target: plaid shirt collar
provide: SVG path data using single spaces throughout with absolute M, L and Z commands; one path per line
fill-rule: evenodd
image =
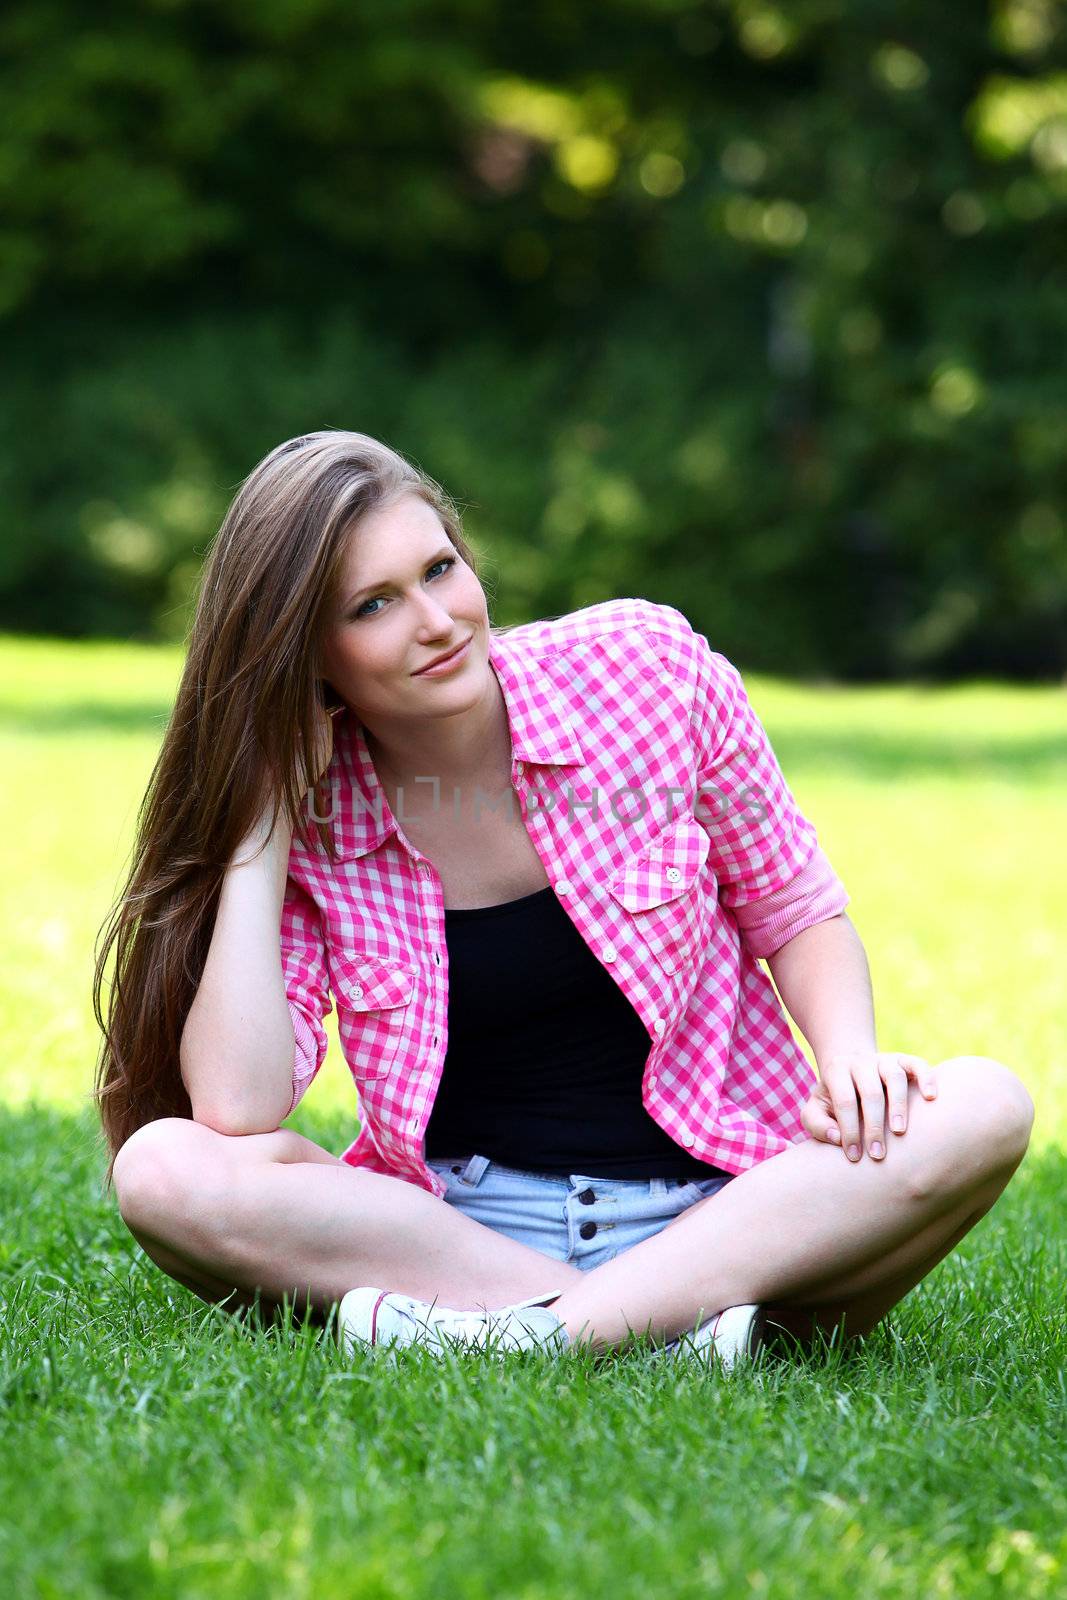
M 511 738 L 513 762 L 559 766 L 583 762 L 584 753 L 580 735 L 579 709 L 542 671 L 544 660 L 539 661 L 536 682 L 526 670 L 518 651 L 510 646 L 507 637 L 490 631 L 488 655 L 505 700 Z M 349 712 L 335 719 L 336 756 L 331 783 L 334 842 L 338 861 L 360 857 L 379 847 L 398 827 L 370 756 L 363 727 Z

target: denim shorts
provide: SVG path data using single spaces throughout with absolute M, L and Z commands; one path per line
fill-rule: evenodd
M 573 1173 L 567 1176 L 539 1174 L 507 1167 L 478 1154 L 469 1157 L 433 1158 L 426 1163 L 447 1182 L 446 1202 L 480 1223 L 545 1255 L 589 1271 L 662 1230 L 675 1217 L 722 1188 L 733 1175 L 718 1172 L 692 1181 L 657 1178 L 639 1180 L 604 1178 Z

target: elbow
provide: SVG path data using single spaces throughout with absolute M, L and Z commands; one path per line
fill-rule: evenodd
M 192 1120 L 217 1132 L 231 1136 L 244 1136 L 277 1131 L 293 1105 L 293 1072 L 291 1056 L 273 1072 L 257 1072 L 255 1086 L 259 1093 L 241 1093 L 239 1089 L 220 1084 L 217 1059 L 209 1065 L 192 1060 L 183 1054 L 181 1065 L 181 1075 L 190 1101 Z
M 192 1120 L 221 1134 L 233 1137 L 273 1132 L 277 1131 L 288 1112 L 288 1106 L 282 1114 L 264 1113 L 262 1108 L 246 1108 L 241 1106 L 206 1104 L 194 1101 L 192 1105 Z

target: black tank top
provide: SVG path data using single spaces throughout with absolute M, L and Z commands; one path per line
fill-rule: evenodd
M 650 1117 L 641 1103 L 641 1081 L 652 1041 L 635 1010 L 575 929 L 550 886 L 500 905 L 444 912 L 449 965 L 448 1046 L 442 1075 L 426 1136 L 426 1157 L 459 1159 L 479 1153 L 508 1166 L 551 1175 L 579 1174 L 628 1179 L 708 1177 L 721 1170 L 700 1161 L 674 1142 Z

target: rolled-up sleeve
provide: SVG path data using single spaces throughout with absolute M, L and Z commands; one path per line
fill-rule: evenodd
M 850 899 L 842 883 L 821 848 L 817 847 L 811 862 L 795 879 L 781 890 L 737 908 L 734 913 L 744 943 L 754 956 L 762 959 L 774 954 L 802 930 L 842 913 Z
M 842 912 L 851 898 L 819 845 L 814 825 L 801 813 L 786 782 L 763 725 L 750 704 L 740 672 L 695 632 L 692 667 L 696 678 L 691 727 L 698 754 L 698 800 L 696 814 L 711 837 L 710 858 L 719 880 L 719 901 L 735 917 L 744 946 L 756 957 L 770 956 L 802 930 Z
M 318 909 L 306 891 L 289 876 L 286 885 L 281 916 L 281 950 L 283 977 L 295 1035 L 295 1051 L 293 1073 L 293 1097 L 287 1116 L 295 1108 L 322 1065 L 329 1044 L 322 1019 L 333 1008 L 329 990 L 325 946 Z

